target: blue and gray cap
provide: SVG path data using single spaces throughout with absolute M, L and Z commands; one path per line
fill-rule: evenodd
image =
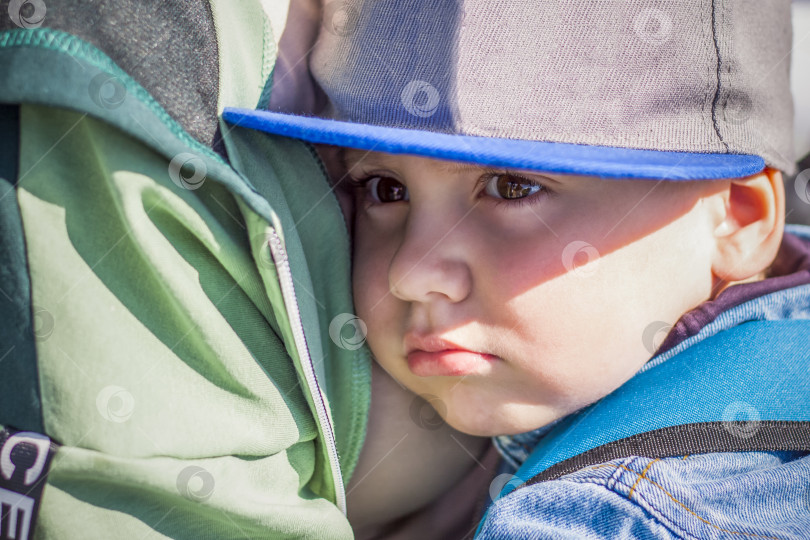
M 224 118 L 231 123 L 317 143 L 470 162 L 499 167 L 610 177 L 666 179 L 703 179 L 748 176 L 767 166 L 793 172 L 792 127 L 793 110 L 789 84 L 791 33 L 789 0 L 585 0 L 481 1 L 333 0 L 324 11 L 327 17 L 310 59 L 311 73 L 330 101 L 319 116 L 301 116 L 261 110 L 225 109 Z

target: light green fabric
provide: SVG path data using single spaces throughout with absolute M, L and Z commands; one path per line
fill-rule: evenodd
M 274 329 L 289 322 L 276 319 L 277 293 L 259 275 L 249 252 L 244 220 L 231 194 L 209 179 L 196 191 L 180 189 L 168 178 L 165 159 L 105 124 L 75 113 L 25 105 L 21 114 L 21 171 L 26 171 L 17 193 L 26 236 L 34 304 L 54 317 L 52 334 L 37 343 L 46 433 L 64 445 L 55 457 L 43 500 L 39 535 L 46 537 L 58 530 L 60 538 L 136 537 L 149 527 L 171 538 L 250 537 L 350 538 L 348 524 L 337 508 L 312 490 L 329 485 L 324 474 L 316 474 L 318 433 L 296 373 Z M 183 470 L 190 466 L 203 468 L 184 482 Z M 194 497 L 204 498 L 205 511 L 197 507 Z M 80 525 L 92 519 L 92 531 Z
M 235 2 L 231 0 L 210 0 L 210 6 L 219 39 L 220 79 L 218 110 L 220 114 L 225 106 L 257 107 L 265 83 L 271 74 L 278 50 L 270 20 L 265 15 L 265 7 L 270 10 L 271 6 L 264 6 L 259 2 Z M 286 17 L 286 2 L 275 2 L 273 15 Z
M 273 263 L 267 253 L 266 234 L 273 229 L 283 240 L 293 273 L 308 355 L 312 357 L 334 426 L 340 465 L 347 483 L 362 445 L 370 396 L 370 368 L 367 350 L 343 350 L 328 338 L 329 323 L 338 314 L 351 312 L 348 239 L 337 204 L 315 157 L 306 146 L 222 125 L 232 165 L 189 136 L 142 87 L 97 49 L 72 35 L 43 28 L 0 33 L 0 103 L 22 103 L 20 166 L 16 196 L 22 219 L 34 307 L 42 321 L 54 321 L 36 340 L 39 381 L 20 381 L 21 385 L 40 384 L 45 433 L 60 443 L 43 496 L 37 538 L 351 538 L 348 522 L 338 508 L 322 427 L 316 420 Z M 276 46 L 264 11 L 248 0 L 212 6 L 224 61 L 240 64 L 221 69 L 221 105 L 251 106 L 261 94 L 261 80 L 272 66 Z M 88 97 L 88 82 L 101 71 L 115 75 L 128 94 L 118 108 L 100 108 Z M 184 189 L 171 180 L 170 161 L 180 154 L 191 154 L 208 174 L 199 189 Z M 3 405 L 18 398 L 0 395 L 0 416 L 11 428 L 16 424 Z
M 335 316 L 352 312 L 349 277 L 350 251 L 348 236 L 338 204 L 311 150 L 298 141 L 281 137 L 269 137 L 257 131 L 226 125 L 229 155 L 235 167 L 245 174 L 259 192 L 270 200 L 285 203 L 277 205 L 273 226 L 283 236 L 295 280 L 296 292 L 304 327 L 320 329 L 308 334 L 308 345 L 319 381 L 323 381 L 335 424 L 336 436 L 345 483 L 349 481 L 361 449 L 370 399 L 370 356 L 365 346 L 355 350 L 339 346 L 329 336 L 329 326 Z M 261 230 L 249 230 L 250 235 L 261 244 L 265 240 Z M 257 253 L 257 260 L 267 260 L 267 256 Z M 269 265 L 259 265 L 260 270 Z

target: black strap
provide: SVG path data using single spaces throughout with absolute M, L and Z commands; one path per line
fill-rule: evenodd
M 0 220 L 0 425 L 13 425 L 24 430 L 44 432 L 40 400 L 35 343 L 34 317 L 48 314 L 35 315 L 31 302 L 31 289 L 22 221 L 17 201 L 16 186 L 18 178 L 19 148 L 19 105 L 0 105 Z M 48 321 L 41 320 L 46 326 Z
M 17 540 L 26 540 L 32 538 L 39 510 L 42 494 L 52 459 L 57 447 L 47 436 L 32 432 L 21 432 L 6 428 L 0 431 L 0 540 L 12 539 Z
M 719 452 L 772 451 L 789 451 L 810 452 L 810 422 L 788 421 L 753 421 L 749 422 L 712 422 L 687 424 L 659 429 L 627 437 L 595 448 L 558 463 L 534 476 L 520 487 L 524 487 L 546 481 L 554 480 L 583 468 L 630 456 L 661 458 L 695 454 Z

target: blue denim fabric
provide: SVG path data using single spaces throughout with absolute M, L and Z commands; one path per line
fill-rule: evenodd
M 666 539 L 749 538 L 810 539 L 810 458 L 793 453 L 748 452 L 744 453 L 716 453 L 661 459 L 630 457 L 583 469 L 554 481 L 537 484 L 516 491 L 494 503 L 477 539 L 592 539 L 611 538 Z
M 547 434 L 561 419 L 559 419 L 542 427 L 532 431 L 516 435 L 510 435 L 498 436 L 493 438 L 493 443 L 500 454 L 504 463 L 503 470 L 513 473 L 517 471 L 521 465 L 528 457 L 541 438 Z
M 493 503 L 477 538 L 486 539 L 525 538 L 751 538 L 810 539 L 810 455 L 782 452 L 740 452 L 736 453 L 714 453 L 663 459 L 628 457 L 578 471 L 555 480 L 519 489 Z M 751 300 L 721 314 L 696 335 L 650 360 L 639 372 L 660 364 L 691 346 L 721 331 L 752 320 L 810 319 L 810 285 L 779 291 Z M 497 437 L 493 442 L 504 457 L 504 469 L 513 472 L 525 461 L 534 445 L 546 434 L 550 425 L 516 436 Z M 810 228 L 791 226 L 789 231 L 810 240 Z

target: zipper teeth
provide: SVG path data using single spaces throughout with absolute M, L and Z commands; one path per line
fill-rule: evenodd
M 271 229 L 269 246 L 277 268 L 283 299 L 289 316 L 295 344 L 299 354 L 306 381 L 316 406 L 317 414 L 327 440 L 327 451 L 331 466 L 336 496 L 336 505 L 346 515 L 346 498 L 332 424 L 326 409 L 325 400 L 315 375 L 313 363 L 308 351 L 305 336 L 295 293 L 293 280 L 286 252 L 277 233 Z

